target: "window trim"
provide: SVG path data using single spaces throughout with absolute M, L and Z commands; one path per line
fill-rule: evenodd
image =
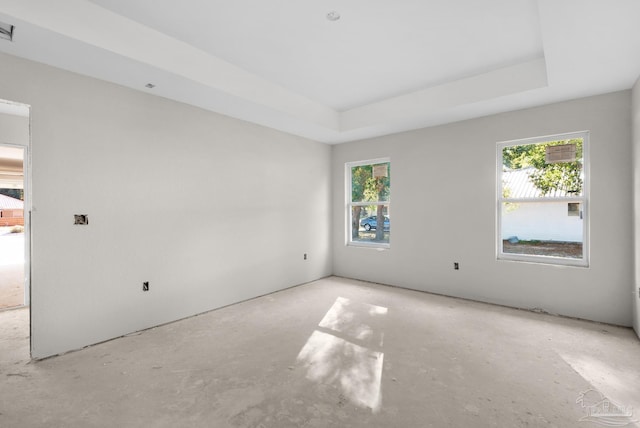
M 387 209 L 390 214 L 391 206 L 391 195 L 392 183 L 389 184 L 389 201 L 379 201 L 372 203 L 371 201 L 363 202 L 351 202 L 352 190 L 352 168 L 365 165 L 373 165 L 385 163 L 391 163 L 391 157 L 378 158 L 366 160 L 349 162 L 345 162 L 345 206 L 346 210 L 345 235 L 345 246 L 378 249 L 390 249 L 391 243 L 391 235 L 389 232 L 389 243 L 380 242 L 352 241 L 352 206 L 388 205 Z
M 495 235 L 496 241 L 496 260 L 501 261 L 513 261 L 555 265 L 581 267 L 589 267 L 590 263 L 590 239 L 589 234 L 590 214 L 589 210 L 590 190 L 590 160 L 589 156 L 590 132 L 585 130 L 573 132 L 499 142 L 496 149 L 496 231 Z M 506 147 L 541 143 L 560 140 L 576 139 L 581 138 L 583 142 L 583 187 L 582 196 L 560 197 L 514 198 L 504 198 L 502 194 L 503 150 Z M 502 252 L 502 207 L 504 202 L 544 202 L 551 201 L 568 203 L 577 202 L 582 204 L 583 219 L 582 259 L 575 259 L 552 256 L 506 253 Z

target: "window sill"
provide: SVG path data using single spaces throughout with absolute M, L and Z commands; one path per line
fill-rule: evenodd
M 382 251 L 389 250 L 390 248 L 390 244 L 388 243 L 379 243 L 359 242 L 349 242 L 345 245 L 348 247 L 362 248 L 378 250 L 378 251 Z
M 539 264 L 557 266 L 589 268 L 589 264 L 588 260 L 582 259 L 575 259 L 559 257 L 527 255 L 507 253 L 500 253 L 497 258 L 498 261 L 517 262 L 535 264 Z

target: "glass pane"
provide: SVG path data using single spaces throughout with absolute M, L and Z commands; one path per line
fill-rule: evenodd
M 355 166 L 351 168 L 351 174 L 352 202 L 379 201 L 389 201 L 390 191 L 390 162 L 380 164 Z
M 532 144 L 503 147 L 502 154 L 503 171 L 502 176 L 502 197 L 507 198 L 559 197 L 581 196 L 583 192 L 583 141 L 581 137 L 577 139 L 561 140 Z
M 581 203 L 553 202 L 526 202 L 524 203 L 503 203 L 502 212 L 502 252 L 505 253 L 560 257 L 578 259 L 583 259 L 583 218 L 582 213 L 583 207 Z
M 389 243 L 390 231 L 390 218 L 388 212 L 388 205 L 375 205 L 371 206 L 358 206 L 352 207 L 352 242 L 364 242 Z M 378 219 L 384 217 L 383 228 L 379 227 Z

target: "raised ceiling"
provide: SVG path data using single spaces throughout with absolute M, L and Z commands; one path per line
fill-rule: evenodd
M 313 1 L 287 0 L 264 1 L 258 0 L 135 0 L 0 0 L 0 21 L 15 25 L 14 42 L 0 40 L 0 51 L 59 67 L 323 142 L 338 143 L 575 98 L 630 88 L 640 74 L 640 1 L 634 0 L 399 0 L 391 3 L 379 0 Z M 336 21 L 326 19 L 327 13 L 336 10 L 342 17 Z M 148 82 L 157 85 L 152 89 L 144 87 Z

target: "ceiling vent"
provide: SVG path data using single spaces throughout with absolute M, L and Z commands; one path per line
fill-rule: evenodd
M 3 22 L 0 22 L 0 39 L 5 39 L 11 41 L 12 41 L 13 38 L 14 26 Z

